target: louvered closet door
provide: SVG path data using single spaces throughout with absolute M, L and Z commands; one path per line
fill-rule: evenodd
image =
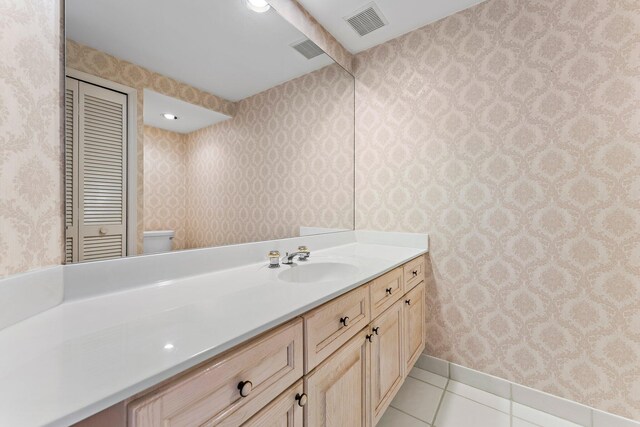
M 77 168 L 78 150 L 78 123 L 79 119 L 78 108 L 78 93 L 79 83 L 76 79 L 66 78 L 65 89 L 65 259 L 66 263 L 78 262 L 78 194 L 77 190 L 78 172 Z
M 126 95 L 79 81 L 79 144 L 78 167 L 79 261 L 90 261 L 122 257 L 126 255 L 126 167 L 127 99 Z

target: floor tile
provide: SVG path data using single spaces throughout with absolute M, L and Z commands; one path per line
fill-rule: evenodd
M 485 405 L 509 414 L 511 405 L 510 400 L 503 398 L 479 389 L 470 386 L 456 381 L 451 380 L 447 386 L 447 390 L 453 393 Z
M 434 424 L 437 427 L 510 427 L 510 416 L 502 412 L 481 404 L 449 392 L 445 392 L 445 395 Z
M 391 403 L 391 406 L 419 419 L 428 423 L 432 423 L 442 395 L 444 390 L 411 377 L 407 377 L 404 383 L 394 399 Z
M 549 414 L 527 406 L 514 402 L 512 408 L 512 412 L 515 421 L 515 417 L 525 420 L 542 427 L 580 427 L 580 425 Z
M 410 371 L 409 376 L 422 381 L 441 388 L 445 388 L 447 384 L 447 378 L 441 376 L 425 370 L 418 368 L 414 368 Z
M 384 414 L 378 423 L 376 427 L 426 427 L 430 425 L 402 412 L 392 407 L 388 407 Z

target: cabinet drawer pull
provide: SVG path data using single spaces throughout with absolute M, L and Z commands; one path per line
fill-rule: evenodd
M 411 299 L 407 299 L 406 301 L 405 299 L 405 303 L 408 305 L 411 305 Z
M 393 294 L 392 293 L 392 288 L 387 288 L 386 290 L 386 294 L 389 295 Z
M 366 340 L 370 341 L 368 342 L 373 342 L 373 339 L 374 335 L 372 334 L 368 335 L 366 335 Z
M 238 385 L 238 387 L 241 397 L 246 397 L 251 393 L 252 389 L 252 382 L 250 381 L 241 381 Z
M 413 270 L 412 273 L 415 278 L 418 274 L 418 271 L 417 270 Z
M 375 335 L 379 335 L 379 330 L 380 328 L 378 327 L 374 327 L 376 328 L 372 328 L 372 331 Z
M 349 317 L 347 316 L 340 318 L 340 322 L 344 327 L 348 326 L 349 322 Z
M 300 407 L 304 407 L 307 403 L 308 399 L 307 395 L 305 393 L 299 394 L 300 393 L 296 394 L 295 399 Z

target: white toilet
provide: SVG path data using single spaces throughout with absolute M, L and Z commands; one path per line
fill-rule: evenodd
M 143 250 L 144 254 L 152 254 L 168 252 L 172 251 L 172 241 L 175 234 L 175 230 L 161 230 L 159 231 L 145 231 L 143 234 Z

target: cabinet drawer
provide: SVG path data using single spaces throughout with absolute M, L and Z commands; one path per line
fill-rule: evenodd
M 403 295 L 403 267 L 399 267 L 372 281 L 370 285 L 371 301 L 371 317 L 375 318 L 388 308 Z
M 303 376 L 303 328 L 301 318 L 292 322 L 253 340 L 250 344 L 230 352 L 158 390 L 133 402 L 128 407 L 129 425 L 138 427 L 165 426 L 224 425 L 239 426 Z
M 414 287 L 421 282 L 425 280 L 425 256 L 421 256 L 409 262 L 404 265 L 404 280 L 405 284 L 404 291 L 405 293 L 409 291 Z
M 365 285 L 335 299 L 304 315 L 305 327 L 306 357 L 305 372 L 309 372 L 346 342 L 369 323 L 370 319 L 369 296 L 369 286 Z

